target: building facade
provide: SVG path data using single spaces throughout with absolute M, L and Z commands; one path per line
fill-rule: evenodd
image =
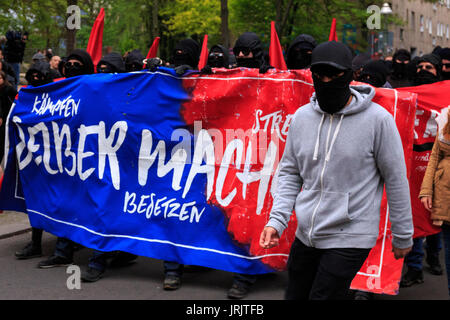
M 387 53 L 390 54 L 397 49 L 406 49 L 410 51 L 413 56 L 431 53 L 435 47 L 450 47 L 450 0 L 442 0 L 434 2 L 430 2 L 422 0 L 391 0 L 390 5 L 394 13 L 404 21 L 403 25 L 388 26 L 389 34 L 392 39 L 389 44 L 391 45 Z

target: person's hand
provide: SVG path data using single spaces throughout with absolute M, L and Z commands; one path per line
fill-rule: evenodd
M 432 220 L 432 224 L 435 226 L 440 227 L 443 225 L 443 220 Z
M 392 251 L 396 260 L 406 257 L 407 254 L 411 251 L 412 247 L 407 248 L 403 249 L 397 248 L 393 246 Z
M 150 58 L 152 59 L 148 59 L 145 63 L 147 64 L 147 68 L 151 71 L 154 72 L 156 71 L 158 67 L 162 65 L 162 60 L 159 58 Z
M 192 69 L 192 67 L 188 65 L 180 65 L 182 66 L 175 67 L 175 71 L 178 76 L 183 76 L 188 70 Z
M 259 73 L 261 74 L 265 74 L 269 69 L 271 69 L 275 68 L 269 65 L 263 64 L 259 69 Z
M 261 234 L 260 239 L 260 246 L 265 249 L 269 249 L 279 245 L 279 239 L 280 239 L 277 231 L 272 227 L 265 227 Z
M 208 75 L 212 74 L 212 68 L 208 65 L 207 65 L 201 70 L 201 74 L 208 74 Z
M 424 206 L 428 211 L 431 211 L 432 207 L 432 197 L 430 196 L 423 196 L 425 197 L 421 197 L 420 200 Z

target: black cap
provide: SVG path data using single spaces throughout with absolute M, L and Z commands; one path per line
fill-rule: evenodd
M 329 65 L 341 70 L 347 70 L 352 68 L 352 63 L 353 57 L 352 53 L 348 47 L 342 43 L 334 41 L 330 41 L 319 44 L 313 51 L 312 54 L 311 70 L 314 66 L 321 65 Z

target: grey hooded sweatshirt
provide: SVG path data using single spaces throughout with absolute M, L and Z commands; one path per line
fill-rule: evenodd
M 351 86 L 352 100 L 350 104 L 333 115 L 321 111 L 314 93 L 310 103 L 298 109 L 291 123 L 283 156 L 279 166 L 277 181 L 276 192 L 268 226 L 275 228 L 280 236 L 286 228 L 293 209 L 295 209 L 298 223 L 296 237 L 306 245 L 320 249 L 339 248 L 371 248 L 375 246 L 379 231 L 381 201 L 384 187 L 386 188 L 394 247 L 402 249 L 412 246 L 413 227 L 409 188 L 401 138 L 392 115 L 382 107 L 371 101 L 375 94 L 374 88 L 367 86 Z

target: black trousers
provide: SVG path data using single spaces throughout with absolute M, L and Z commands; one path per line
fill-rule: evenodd
M 353 279 L 362 266 L 368 256 L 370 249 L 339 248 L 335 249 L 318 249 L 304 245 L 300 240 L 296 238 L 292 246 L 288 262 L 288 270 L 289 280 L 285 298 L 288 300 L 345 300 L 350 298 L 350 286 Z

